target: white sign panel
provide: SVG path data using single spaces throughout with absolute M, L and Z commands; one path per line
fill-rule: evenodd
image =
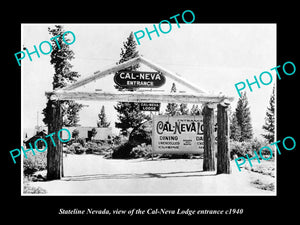
M 153 121 L 152 141 L 152 145 L 154 153 L 170 153 L 174 154 L 179 153 L 194 153 L 198 154 L 204 151 L 203 130 L 203 116 L 177 116 L 171 117 L 159 115 L 158 116 L 154 116 Z

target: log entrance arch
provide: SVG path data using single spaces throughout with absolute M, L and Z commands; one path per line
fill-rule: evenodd
M 233 98 L 228 96 L 207 94 L 206 92 L 174 73 L 140 56 L 127 61 L 112 67 L 107 68 L 102 71 L 98 71 L 93 74 L 66 87 L 50 92 L 45 93 L 52 103 L 52 121 L 48 126 L 48 133 L 58 132 L 62 127 L 62 113 L 60 100 L 84 100 L 107 101 L 136 102 L 146 102 L 183 103 L 205 104 L 202 112 L 203 116 L 204 132 L 204 154 L 203 171 L 215 171 L 214 152 L 215 139 L 214 134 L 214 112 L 217 108 L 217 122 L 218 126 L 217 135 L 217 174 L 225 173 L 228 174 L 231 172 L 229 154 L 229 134 L 228 111 L 228 107 Z M 158 94 L 146 92 L 138 92 L 136 93 L 123 91 L 119 93 L 107 92 L 93 92 L 73 91 L 77 88 L 96 80 L 112 74 L 133 65 L 138 63 L 142 63 L 172 79 L 196 92 L 196 94 Z M 63 171 L 63 159 L 62 144 L 58 141 L 54 143 L 60 143 L 55 146 L 49 145 L 47 156 L 47 179 L 60 179 L 64 176 Z

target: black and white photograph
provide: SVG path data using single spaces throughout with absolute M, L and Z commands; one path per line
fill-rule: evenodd
M 188 10 L 175 18 L 155 23 L 21 23 L 21 51 L 15 54 L 15 67 L 21 67 L 21 145 L 10 151 L 11 163 L 21 160 L 21 196 L 277 196 L 277 158 L 283 151 L 295 149 L 295 139 L 287 134 L 279 144 L 276 135 L 276 109 L 277 83 L 292 76 L 296 69 L 295 64 L 290 60 L 277 63 L 277 23 L 193 23 L 193 11 Z
M 290 2 L 270 3 L 266 5 L 261 2 L 197 2 L 193 5 L 174 2 L 136 2 L 131 1 L 115 2 L 68 2 L 13 3 L 5 5 L 2 15 L 2 99 L 2 168 L 3 220 L 27 224 L 46 223 L 112 223 L 116 220 L 125 223 L 140 219 L 144 223 L 149 221 L 173 223 L 172 219 L 178 223 L 213 223 L 217 222 L 234 224 L 246 222 L 271 223 L 283 218 L 296 219 L 299 207 L 291 203 L 298 198 L 297 182 L 298 172 L 297 130 L 299 121 L 297 102 L 297 40 L 296 5 Z

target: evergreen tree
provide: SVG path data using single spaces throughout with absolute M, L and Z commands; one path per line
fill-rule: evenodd
M 126 42 L 123 42 L 123 48 L 121 48 L 120 59 L 118 63 L 119 64 L 127 61 L 134 58 L 138 57 L 139 55 L 138 51 L 136 49 L 137 45 L 134 38 L 133 32 L 131 32 Z M 128 67 L 122 70 L 129 71 L 134 71 L 138 69 L 139 68 L 139 64 L 138 63 L 136 64 Z M 126 88 L 116 85 L 115 84 L 115 88 L 119 90 L 122 90 L 133 91 L 137 89 L 133 88 Z
M 146 115 L 139 110 L 139 108 L 138 103 L 128 102 L 119 102 L 115 108 L 118 112 L 118 119 L 120 122 L 115 122 L 116 127 L 121 129 L 121 132 L 125 135 L 129 134 L 128 133 L 128 129 L 131 128 L 135 128 L 139 126 L 144 122 L 151 119 L 150 116 Z
M 165 114 L 171 116 L 173 116 L 178 115 L 180 110 L 177 103 L 168 103 L 166 107 Z M 175 83 L 173 83 L 171 89 L 170 93 L 171 92 L 172 93 L 176 93 L 177 90 L 176 87 Z
M 188 115 L 189 114 L 189 110 L 186 103 L 181 103 L 179 107 L 180 116 L 181 115 Z
M 94 139 L 95 135 L 96 137 L 97 132 L 96 128 L 92 128 L 91 133 L 91 138 Z
M 128 134 L 128 129 L 130 128 L 134 128 L 139 125 L 146 120 L 150 120 L 150 117 L 146 115 L 142 112 L 140 111 L 138 103 L 130 102 L 118 102 L 116 106 L 114 106 L 114 107 L 118 113 L 118 118 L 120 122 L 116 122 L 115 124 L 116 128 L 120 128 L 122 133 L 126 135 Z M 122 63 L 138 56 L 139 55 L 137 50 L 136 49 L 136 43 L 134 39 L 133 32 L 131 32 L 126 42 L 123 42 L 123 48 L 121 48 L 121 51 L 119 63 Z M 136 71 L 139 66 L 139 64 L 135 64 L 137 65 L 127 67 L 125 70 Z M 115 89 L 122 90 L 133 91 L 136 89 L 131 89 L 123 88 L 117 85 L 115 85 Z
M 54 90 L 65 87 L 70 83 L 75 82 L 80 76 L 77 72 L 71 71 L 72 67 L 73 67 L 69 61 L 74 59 L 74 52 L 70 48 L 70 46 L 64 43 L 62 39 L 62 36 L 65 31 L 61 25 L 55 25 L 55 27 L 53 28 L 48 27 L 48 31 L 50 35 L 54 37 L 60 36 L 56 38 L 58 45 L 54 38 L 52 41 L 52 47 L 51 58 L 50 62 L 54 67 L 54 73 L 52 85 L 53 89 Z M 63 126 L 77 126 L 79 119 L 78 113 L 83 106 L 79 104 L 74 101 L 66 100 L 68 101 L 60 101 L 67 107 L 63 107 Z M 43 121 L 48 126 L 52 120 L 51 109 L 52 102 L 49 99 L 43 111 L 44 118 Z M 65 34 L 65 41 L 70 43 L 70 39 Z
M 198 105 L 193 105 L 190 111 L 190 115 L 194 116 L 199 115 L 201 115 L 201 110 Z
M 79 135 L 79 130 L 78 129 L 74 129 L 72 132 L 72 139 L 73 137 L 76 141 L 78 139 Z
M 79 123 L 79 112 L 83 106 L 82 104 L 79 104 L 74 101 L 63 101 L 66 103 L 67 107 L 63 108 L 63 125 L 67 127 L 78 126 L 79 126 L 78 121 Z
M 269 107 L 267 107 L 266 115 L 265 119 L 265 123 L 262 128 L 268 133 L 266 134 L 262 134 L 262 135 L 269 143 L 273 143 L 274 142 L 275 132 L 275 85 L 273 88 L 273 91 L 269 101 Z
M 241 135 L 241 128 L 238 123 L 236 115 L 236 113 L 233 113 L 233 114 L 231 118 L 230 129 L 230 139 L 232 139 L 236 141 L 240 141 Z
M 98 114 L 99 119 L 97 123 L 98 128 L 99 127 L 103 127 L 102 128 L 108 127 L 110 126 L 110 122 L 107 122 L 107 120 L 105 111 L 104 104 L 101 109 L 100 114 Z
M 119 63 L 122 63 L 127 61 L 133 58 L 135 58 L 139 56 L 139 54 L 137 50 L 136 49 L 137 44 L 136 43 L 134 37 L 133 32 L 131 32 L 126 42 L 123 42 L 123 47 L 121 50 L 120 56 L 121 58 L 119 61 Z M 139 69 L 139 64 L 136 64 L 136 65 L 128 67 L 126 70 L 136 70 L 138 67 Z
M 171 91 L 169 92 L 174 93 L 178 92 L 177 91 L 177 89 L 175 83 L 172 83 Z
M 251 122 L 250 109 L 248 105 L 248 101 L 247 97 L 246 92 L 243 92 L 238 101 L 235 113 L 236 119 L 236 123 L 237 123 L 236 127 L 240 127 L 238 129 L 240 128 L 240 136 L 239 140 L 242 141 L 248 140 L 252 139 L 253 135 L 252 125 Z M 239 131 L 236 131 L 236 133 L 237 135 Z

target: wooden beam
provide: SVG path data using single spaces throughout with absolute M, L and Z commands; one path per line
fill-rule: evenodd
M 86 100 L 109 101 L 134 102 L 154 102 L 177 103 L 191 103 L 198 104 L 202 102 L 218 103 L 226 99 L 233 100 L 233 97 L 229 97 L 217 95 L 199 94 L 181 94 L 173 93 L 175 94 L 153 93 L 129 92 L 122 92 L 118 93 L 108 92 L 80 92 L 58 91 L 53 92 L 46 92 L 47 96 L 61 100 Z
M 217 104 L 219 103 L 207 103 L 206 106 L 210 109 L 216 109 L 217 108 Z M 224 101 L 223 99 L 222 101 Z M 221 103 L 220 102 L 220 104 L 221 104 Z
M 210 108 L 206 105 L 205 106 L 202 111 L 203 117 L 203 121 L 204 129 L 203 133 L 204 141 L 204 152 L 203 167 L 203 171 L 214 171 L 215 169 L 215 159 L 214 161 L 215 155 L 215 146 L 214 127 L 214 109 Z
M 139 57 L 134 58 L 127 61 L 114 66 L 111 66 L 101 71 L 97 71 L 93 73 L 93 74 L 70 85 L 61 89 L 56 89 L 59 90 L 72 90 L 76 88 L 80 87 L 91 82 L 104 77 L 110 74 L 134 65 L 135 65 L 140 62 L 144 64 L 157 71 L 161 72 L 166 76 L 171 78 L 183 85 L 198 93 L 206 93 L 205 91 L 200 89 L 200 88 L 174 73 L 158 65 L 143 57 L 139 56 Z
M 226 174 L 230 174 L 231 172 L 230 166 L 229 139 L 229 127 L 228 110 L 228 106 L 224 106 L 220 104 L 218 104 L 217 109 L 217 122 L 218 126 L 217 135 L 217 174 L 221 174 L 225 173 Z
M 63 150 L 62 152 L 63 147 L 61 142 L 58 138 L 57 132 L 62 128 L 63 122 L 62 113 L 62 109 L 61 105 L 59 101 L 51 101 L 51 112 L 52 120 L 48 125 L 48 133 L 54 133 L 55 131 L 56 134 L 52 136 L 54 144 L 48 142 L 47 157 L 47 179 L 50 180 L 56 179 L 60 179 L 64 176 L 63 171 Z
M 122 63 L 105 69 L 101 71 L 98 71 L 89 76 L 70 85 L 64 88 L 60 89 L 61 90 L 72 90 L 79 87 L 91 82 L 92 81 L 102 78 L 110 74 L 126 68 L 130 66 L 134 65 L 138 63 L 140 59 L 141 58 L 137 57 Z
M 224 107 L 226 107 L 230 105 L 230 101 L 228 99 L 225 99 L 219 103 Z
M 200 89 L 200 88 L 193 84 L 182 78 L 176 74 L 154 63 L 150 61 L 149 60 L 142 57 L 140 57 L 140 62 L 144 64 L 157 71 L 159 71 L 163 73 L 165 75 L 175 80 L 176 81 L 198 93 L 206 93 L 206 92 Z

